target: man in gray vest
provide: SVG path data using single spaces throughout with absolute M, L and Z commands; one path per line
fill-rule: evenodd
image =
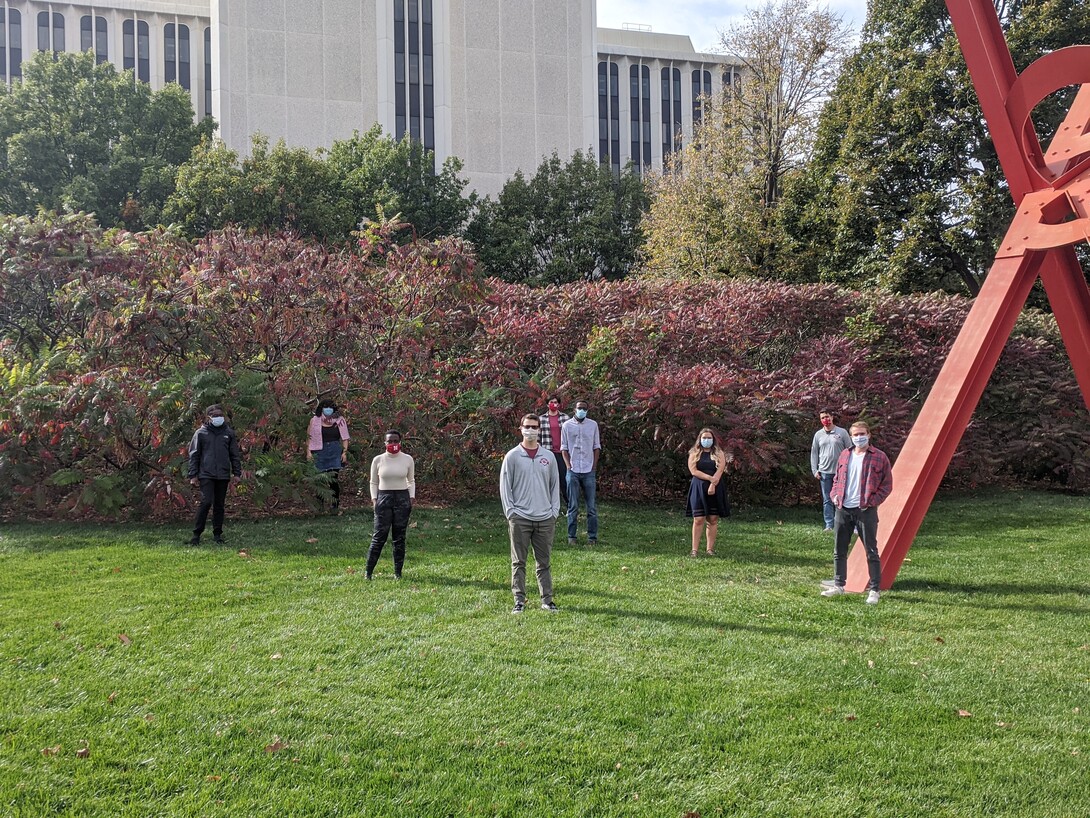
M 845 429 L 834 424 L 833 414 L 828 409 L 822 409 L 819 413 L 820 429 L 814 433 L 811 450 L 811 472 L 820 482 L 823 503 L 824 531 L 832 531 L 835 517 L 835 508 L 830 498 L 830 494 L 840 453 L 845 449 L 852 447 L 851 438 Z
M 525 414 L 521 422 L 522 443 L 505 454 L 500 473 L 500 496 L 504 514 L 508 521 L 512 570 L 511 586 L 514 599 L 513 614 L 522 614 L 526 604 L 525 571 L 529 548 L 533 549 L 542 609 L 551 612 L 558 610 L 554 602 L 550 565 L 551 551 L 559 509 L 559 478 L 553 452 L 539 445 L 540 421 L 537 414 Z

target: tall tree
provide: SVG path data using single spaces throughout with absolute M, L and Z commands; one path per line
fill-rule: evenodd
M 975 294 L 991 263 L 996 246 L 1014 210 L 970 81 L 943 0 L 871 0 L 859 50 L 848 62 L 822 118 L 813 163 L 787 194 L 785 225 L 792 238 L 792 250 L 811 278 L 862 286 L 882 286 L 901 292 L 942 290 Z M 1049 50 L 1090 40 L 1090 5 L 1081 0 L 1004 0 L 996 3 L 1018 71 Z M 1071 96 L 1068 90 L 1038 106 L 1033 118 L 1043 139 L 1050 138 Z
M 520 170 L 504 186 L 496 200 L 484 200 L 466 235 L 474 243 L 486 273 L 507 281 L 544 285 L 596 279 L 623 279 L 634 266 L 643 243 L 641 219 L 649 204 L 642 179 L 627 170 L 617 175 L 588 153 L 577 151 L 565 163 L 555 152 L 543 161 L 529 180 Z
M 705 101 L 703 117 L 688 145 L 668 159 L 663 175 L 652 181 L 653 201 L 648 221 L 648 261 L 650 268 L 670 274 L 754 275 L 773 278 L 794 278 L 793 259 L 783 254 L 779 212 L 785 184 L 810 159 L 820 110 L 849 51 L 850 31 L 839 16 L 806 0 L 772 0 L 747 11 L 742 21 L 722 34 L 721 47 L 736 58 L 742 70 L 737 83 L 725 89 L 720 99 Z
M 145 83 L 134 82 L 131 72 L 118 73 L 110 63 L 96 64 L 92 52 L 77 54 L 38 53 L 23 66 L 23 80 L 0 90 L 0 208 L 9 213 L 33 214 L 38 208 L 94 212 L 104 226 L 122 223 L 134 228 L 158 222 L 163 204 L 172 191 L 177 167 L 188 158 L 194 146 L 216 127 L 210 118 L 196 124 L 189 94 L 173 83 L 154 93 Z

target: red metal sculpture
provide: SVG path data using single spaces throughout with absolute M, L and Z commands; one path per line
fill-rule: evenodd
M 1090 406 L 1090 290 L 1073 248 L 1079 241 L 1090 241 L 1090 45 L 1071 46 L 1048 54 L 1017 75 L 992 0 L 946 0 L 953 24 L 1009 187 L 1018 208 L 989 273 L 894 466 L 894 491 L 882 507 L 881 539 L 882 589 L 891 587 L 1036 279 L 1041 277 L 1085 402 Z M 1033 107 L 1058 89 L 1081 85 L 1070 111 L 1044 153 L 1030 118 Z M 863 591 L 868 578 L 864 550 L 858 544 L 849 557 L 848 591 Z

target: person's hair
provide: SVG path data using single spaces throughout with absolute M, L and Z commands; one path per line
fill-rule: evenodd
M 205 413 L 209 417 L 213 411 L 218 411 L 225 416 L 227 415 L 224 410 L 222 405 L 217 403 L 210 405 L 206 408 Z
M 401 433 L 397 430 L 391 429 L 384 432 L 384 439 L 392 435 L 396 435 L 398 437 L 399 443 L 402 438 Z
M 314 412 L 315 416 L 321 416 L 323 408 L 329 407 L 334 410 L 334 415 L 338 414 L 338 408 L 334 401 L 327 398 L 319 401 Z
M 556 401 L 554 402 L 560 403 L 559 397 L 555 395 L 550 395 L 546 397 L 546 404 Z
M 869 427 L 867 423 L 862 421 L 855 421 L 851 426 L 849 431 L 853 431 L 858 428 L 863 430 L 869 433 Z
M 527 420 L 531 420 L 536 422 L 540 421 L 538 414 L 528 413 L 521 417 L 520 426 Z
M 576 408 L 580 404 L 585 404 L 589 409 L 589 402 L 585 399 L 580 398 L 582 399 L 577 400 L 574 405 Z
M 713 447 L 709 450 L 715 455 L 725 455 L 724 449 L 720 446 L 718 436 L 714 430 L 709 427 L 703 427 L 697 435 L 693 445 L 689 451 L 689 455 L 699 454 L 706 450 L 700 445 L 701 438 L 705 436 L 705 433 L 710 434 L 713 439 Z
M 828 415 L 835 419 L 835 413 L 828 409 L 823 408 L 818 411 L 819 417 L 822 415 Z

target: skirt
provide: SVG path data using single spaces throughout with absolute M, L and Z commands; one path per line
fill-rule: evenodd
M 319 472 L 339 471 L 342 467 L 341 459 L 342 451 L 342 444 L 340 440 L 334 440 L 325 442 L 322 449 L 314 452 L 314 462 L 315 466 Z
M 714 494 L 708 494 L 711 483 L 694 477 L 691 481 L 686 507 L 686 517 L 701 517 L 708 516 L 729 517 L 731 512 L 729 500 L 726 489 L 725 481 L 721 481 Z

